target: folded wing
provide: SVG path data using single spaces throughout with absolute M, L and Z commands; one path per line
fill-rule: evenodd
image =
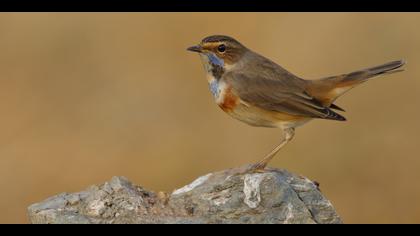
M 243 101 L 263 109 L 273 111 L 299 116 L 315 118 L 329 119 L 333 120 L 344 121 L 344 117 L 333 111 L 329 108 L 322 105 L 319 101 L 312 97 L 304 90 L 304 86 L 300 86 L 296 81 L 292 81 L 288 82 L 283 80 L 274 80 L 256 76 L 249 77 L 241 73 L 229 73 L 224 76 L 227 82 L 232 85 L 233 90 Z

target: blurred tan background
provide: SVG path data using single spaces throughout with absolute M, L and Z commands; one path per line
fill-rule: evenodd
M 420 32 L 420 14 L 370 13 L 222 13 L 124 13 L 90 14 L 2 13 L 0 17 L 0 195 L 0 223 L 27 223 L 26 206 L 58 193 L 83 190 L 89 185 L 103 182 L 116 175 L 122 175 L 149 189 L 171 191 L 206 173 L 254 162 L 259 159 L 276 145 L 280 137 L 280 130 L 251 127 L 232 119 L 221 111 L 213 102 L 199 57 L 184 50 L 210 34 L 225 34 L 233 36 L 250 48 L 272 59 L 298 75 L 310 79 L 348 72 L 402 58 L 408 61 L 405 72 L 375 79 L 353 90 L 340 99 L 337 104 L 346 109 L 347 122 L 316 120 L 297 130 L 297 136 L 277 157 L 270 165 L 288 169 L 320 182 L 322 191 L 332 202 L 346 223 L 420 223 L 420 157 L 419 153 L 420 109 Z

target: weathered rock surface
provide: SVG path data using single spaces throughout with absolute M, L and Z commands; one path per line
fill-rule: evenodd
M 28 209 L 29 220 L 33 223 L 172 223 L 298 223 L 342 223 L 332 205 L 320 192 L 313 182 L 303 177 L 297 176 L 284 170 L 270 169 L 263 173 L 244 173 L 244 167 L 213 173 L 200 177 L 188 185 L 176 190 L 170 194 L 151 192 L 133 184 L 123 177 L 113 177 L 110 181 L 98 186 L 91 186 L 87 190 L 76 193 L 63 193 L 32 205 Z

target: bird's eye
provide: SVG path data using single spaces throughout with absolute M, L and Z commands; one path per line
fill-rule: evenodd
M 222 53 L 226 51 L 226 46 L 224 44 L 220 44 L 222 45 L 219 45 L 217 49 L 218 49 L 218 51 Z

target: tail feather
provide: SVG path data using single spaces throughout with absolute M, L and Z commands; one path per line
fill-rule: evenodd
M 366 81 L 371 78 L 376 76 L 389 74 L 399 72 L 404 70 L 399 68 L 405 64 L 405 60 L 397 60 L 399 61 L 394 61 L 377 66 L 364 69 L 356 71 L 351 73 L 328 77 L 323 79 L 312 81 L 314 82 L 310 83 L 309 90 L 310 94 L 316 98 L 320 101 L 325 105 L 329 106 L 333 105 L 335 107 L 330 107 L 337 109 L 337 106 L 332 104 L 337 98 L 356 86 Z
M 402 70 L 395 71 L 406 63 L 402 60 L 398 60 L 381 65 L 357 71 L 347 74 L 344 75 L 344 76 L 339 83 L 353 82 L 357 82 L 361 80 L 363 81 L 376 76 L 384 74 L 388 74 L 397 72 Z
M 329 108 L 341 111 L 345 112 L 345 110 L 337 105 L 333 104 L 331 104 Z

